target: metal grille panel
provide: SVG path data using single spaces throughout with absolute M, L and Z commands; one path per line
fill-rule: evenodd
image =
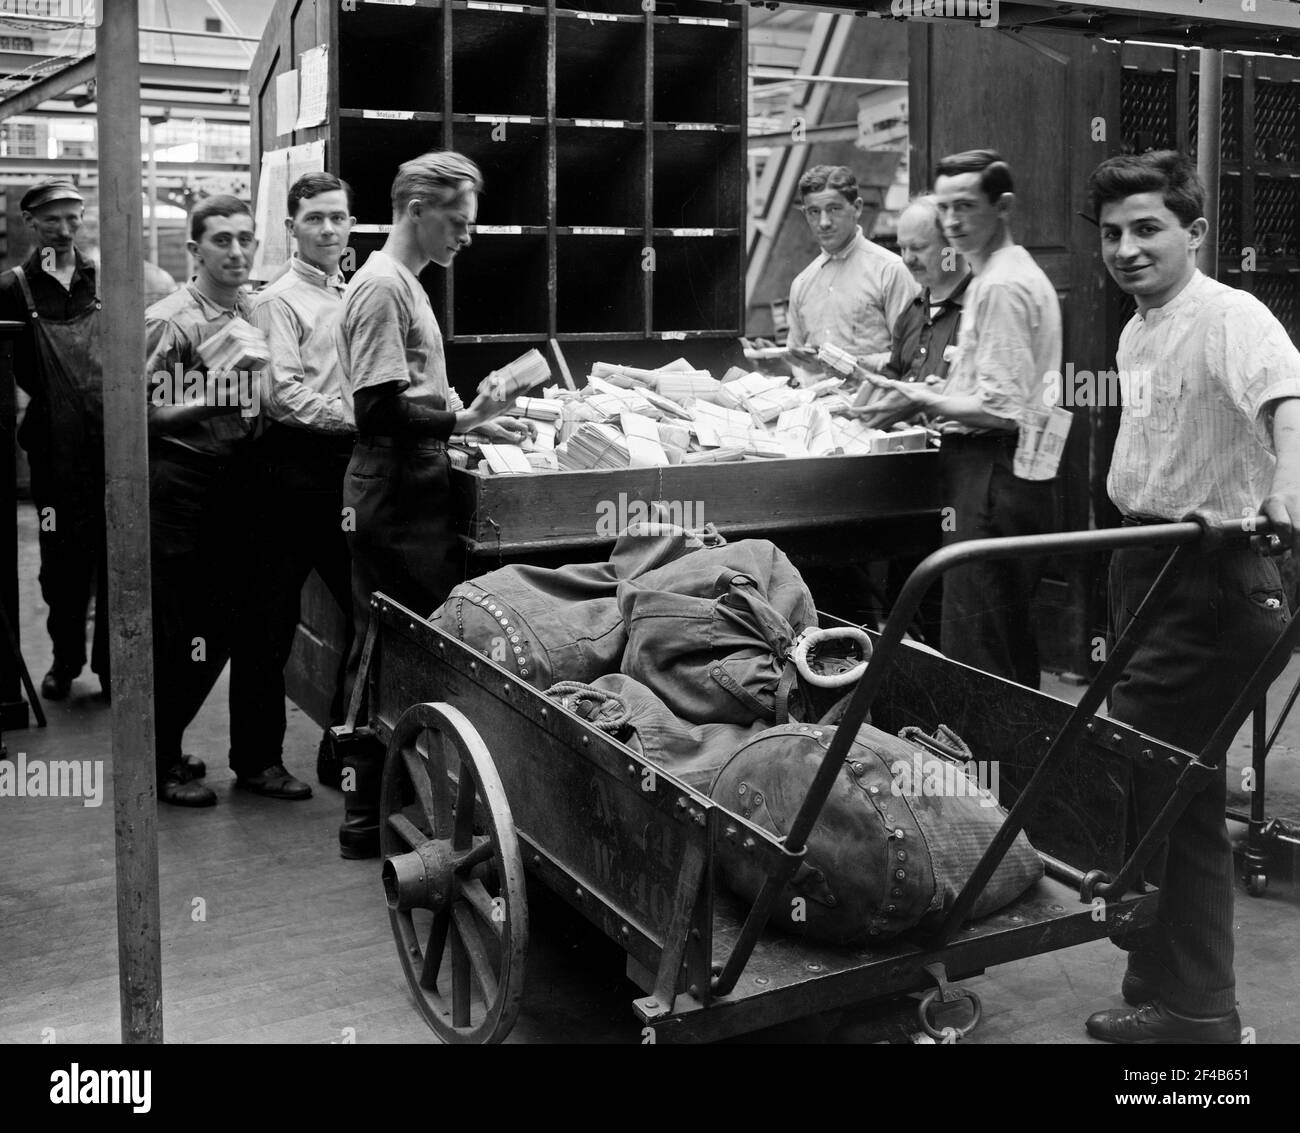
M 1253 283 L 1253 294 L 1265 304 L 1279 320 L 1295 342 L 1300 323 L 1297 317 L 1297 282 L 1300 277 L 1293 273 L 1279 274 L 1256 274 Z
M 1123 70 L 1121 85 L 1121 122 L 1122 148 L 1125 153 L 1141 153 L 1153 149 L 1176 148 L 1176 82 L 1173 74 L 1162 72 L 1142 72 Z
M 1218 245 L 1220 256 L 1238 258 L 1242 248 L 1241 227 L 1242 202 L 1241 197 L 1241 178 L 1222 176 L 1220 180 L 1220 190 L 1218 236 Z
M 1242 159 L 1242 82 L 1240 78 L 1224 77 L 1221 102 L 1221 159 L 1226 164 L 1240 163 Z M 1197 154 L 1199 76 L 1191 74 L 1189 84 L 1188 152 L 1194 160 Z
M 1280 256 L 1297 254 L 1296 225 L 1297 204 L 1300 200 L 1296 181 L 1289 178 L 1255 177 L 1255 241 L 1259 255 Z
M 1297 106 L 1300 101 L 1300 83 L 1259 80 L 1255 86 L 1255 138 L 1256 160 L 1268 162 L 1293 162 L 1297 160 L 1296 128 Z

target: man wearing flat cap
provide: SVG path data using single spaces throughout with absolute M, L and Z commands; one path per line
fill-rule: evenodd
M 15 344 L 15 377 L 30 399 L 18 437 L 29 458 L 31 491 L 38 512 L 41 592 L 48 609 L 47 628 L 53 644 L 53 665 L 42 681 L 41 694 L 47 700 L 63 700 L 86 662 L 85 625 L 93 585 L 97 582 L 91 666 L 108 694 L 109 668 L 101 362 L 98 335 L 98 284 L 95 264 L 74 245 L 82 221 L 84 199 L 70 180 L 53 178 L 34 185 L 21 199 L 22 215 L 35 240 L 32 251 L 20 266 L 0 274 L 0 318 L 27 324 Z

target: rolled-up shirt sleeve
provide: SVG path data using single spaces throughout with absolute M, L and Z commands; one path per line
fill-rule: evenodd
M 263 409 L 271 420 L 321 433 L 346 434 L 353 432 L 341 397 L 321 394 L 306 384 L 304 367 L 301 355 L 302 328 L 298 317 L 289 304 L 277 297 L 257 305 L 250 315 L 250 321 L 267 335 L 271 360 L 262 387 Z
M 350 379 L 354 391 L 373 386 L 396 382 L 404 392 L 410 384 L 404 343 L 410 327 L 410 316 L 402 299 L 400 284 L 393 280 L 371 277 L 353 284 L 356 289 L 344 309 L 342 330 L 348 345 Z
M 1261 305 L 1244 305 L 1218 324 L 1222 331 L 1214 345 L 1220 360 L 1214 371 L 1223 375 L 1227 394 L 1242 413 L 1251 421 L 1255 434 L 1268 452 L 1275 453 L 1272 434 L 1273 416 L 1277 401 L 1300 396 L 1300 353 L 1280 323 Z
M 975 372 L 976 393 L 986 413 L 1012 421 L 1018 420 L 1023 416 L 1035 389 L 1041 388 L 1043 376 L 1037 373 L 1033 344 L 1035 311 L 1025 294 L 1015 287 L 993 286 L 980 297 L 979 309 L 973 313 L 980 329 L 971 363 Z

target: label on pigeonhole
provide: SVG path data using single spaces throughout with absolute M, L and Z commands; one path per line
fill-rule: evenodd
M 523 230 L 521 225 L 487 225 L 479 224 L 474 226 L 474 230 L 476 234 L 492 235 L 521 235 Z
M 715 235 L 715 229 L 711 228 L 671 228 L 670 235 L 677 237 L 710 237 Z
M 686 331 L 664 331 L 659 333 L 658 337 L 663 340 L 685 340 L 687 336 Z
M 518 124 L 530 124 L 531 118 L 525 115 L 474 115 L 474 121 L 478 123 L 503 124 L 507 123 Z
M 674 129 L 680 131 L 716 131 L 721 129 L 720 124 L 713 123 L 691 122 L 680 122 L 674 124 Z
M 393 6 L 414 6 L 417 0 L 367 0 L 368 3 L 377 4 L 383 4 Z
M 584 226 L 586 227 L 573 226 L 570 231 L 574 235 L 590 235 L 594 236 L 615 235 L 626 235 L 626 228 L 620 227 Z
M 468 0 L 467 9 L 490 11 L 521 13 L 527 12 L 525 6 L 506 3 L 486 2 L 479 0 Z
M 692 17 L 684 16 L 678 18 L 677 22 L 681 25 L 710 26 L 717 27 L 725 27 L 729 26 L 729 21 L 720 18 L 698 17 Z
M 370 119 L 395 120 L 412 120 L 416 112 L 408 110 L 375 110 L 365 109 L 363 113 L 363 118 Z
M 574 16 L 592 21 L 613 22 L 618 22 L 618 16 L 613 14 L 602 13 L 583 11 L 575 11 Z
M 574 120 L 575 126 L 582 127 L 609 128 L 623 128 L 626 124 L 625 120 L 580 118 Z

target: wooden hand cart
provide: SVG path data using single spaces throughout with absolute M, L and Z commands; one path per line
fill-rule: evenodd
M 528 935 L 525 872 L 552 890 L 626 951 L 629 977 L 646 993 L 632 1003 L 646 1041 L 711 1041 L 838 1008 L 920 992 L 920 1026 L 951 1041 L 972 1029 L 979 1019 L 978 996 L 952 983 L 997 964 L 1098 939 L 1136 933 L 1152 922 L 1154 892 L 1142 884 L 1139 872 L 1193 794 L 1211 777 L 1264 685 L 1267 659 L 1199 757 L 1096 714 L 1188 558 L 1207 542 L 1247 534 L 1186 523 L 959 543 L 935 552 L 912 574 L 851 698 L 836 709 L 838 730 L 788 836 L 781 840 L 721 806 L 417 615 L 378 593 L 362 664 L 369 705 L 368 727 L 343 729 L 388 745 L 381 800 L 382 878 L 399 956 L 420 1013 L 440 1038 L 457 1043 L 504 1040 L 519 1013 Z M 909 724 L 954 727 L 980 759 L 999 760 L 1002 802 L 1010 812 L 941 926 L 927 936 L 914 932 L 874 949 L 837 948 L 774 931 L 769 926 L 852 739 L 870 709 L 874 725 L 892 733 Z M 902 633 L 926 589 L 944 570 L 975 559 L 1094 552 L 1129 546 L 1174 545 L 1176 550 L 1077 707 L 902 643 Z M 970 908 L 1018 832 L 1024 829 L 1041 855 L 1047 874 L 1016 902 L 975 923 L 966 923 Z M 1137 762 L 1167 766 L 1172 790 L 1163 811 L 1126 858 L 1126 785 Z M 725 843 L 760 860 L 769 880 L 750 909 L 713 884 L 713 850 Z M 961 1027 L 938 1029 L 932 1010 L 965 996 L 973 1016 Z M 1295 619 L 1274 649 L 1290 651 L 1300 619 Z

